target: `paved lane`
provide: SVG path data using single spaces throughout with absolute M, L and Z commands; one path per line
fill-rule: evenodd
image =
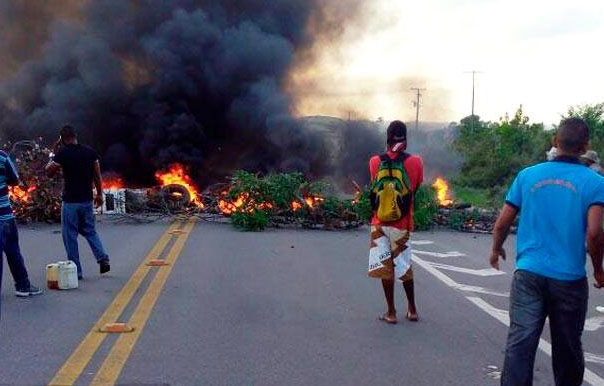
M 353 385 L 373 384 L 380 385 L 404 384 L 423 385 L 483 385 L 497 383 L 488 378 L 487 367 L 500 361 L 501 349 L 494 342 L 504 339 L 504 328 L 493 334 L 494 323 L 488 315 L 479 312 L 460 295 L 420 270 L 417 274 L 419 298 L 423 320 L 418 324 L 401 322 L 398 326 L 383 325 L 375 320 L 384 308 L 379 283 L 366 277 L 367 235 L 365 231 L 342 233 L 298 231 L 270 231 L 260 234 L 234 233 L 226 226 L 201 224 L 192 236 L 160 302 L 120 379 L 124 384 L 141 382 L 158 383 L 225 385 L 322 385 L 326 384 Z
M 39 385 L 48 383 L 59 368 L 108 306 L 139 264 L 142 258 L 165 230 L 169 224 L 157 223 L 143 226 L 133 225 L 119 225 L 100 223 L 99 231 L 112 260 L 112 273 L 103 277 L 99 276 L 98 267 L 87 245 L 80 239 L 80 248 L 85 280 L 80 283 L 80 288 L 72 291 L 50 291 L 45 289 L 45 265 L 65 258 L 58 226 L 20 227 L 21 244 L 32 282 L 46 290 L 41 297 L 22 299 L 14 297 L 13 282 L 5 262 L 2 286 L 2 319 L 0 323 L 0 384 Z
M 511 236 L 506 245 L 509 260 L 501 265 L 504 273 L 499 275 L 497 271 L 485 269 L 487 256 L 491 243 L 491 237 L 487 235 L 468 235 L 462 238 L 459 233 L 443 232 L 422 233 L 417 239 L 424 239 L 414 246 L 416 253 L 415 261 L 422 264 L 431 274 L 442 282 L 451 281 L 449 286 L 455 287 L 451 282 L 457 283 L 457 290 L 463 293 L 467 299 L 505 326 L 509 323 L 508 309 L 510 281 L 513 270 L 514 247 L 515 239 Z M 604 326 L 604 314 L 597 312 L 596 307 L 604 304 L 604 292 L 591 288 L 591 267 L 589 267 L 590 297 L 587 319 L 583 341 L 586 353 L 587 369 L 585 379 L 585 384 L 604 385 L 604 336 L 601 331 Z M 540 347 L 535 376 L 547 384 L 551 384 L 551 348 L 547 323 Z M 437 253 L 424 253 L 429 250 Z M 459 254 L 451 253 L 458 250 Z
M 497 374 L 502 361 L 507 328 L 500 320 L 505 320 L 512 262 L 503 267 L 509 273 L 495 276 L 485 266 L 490 237 L 448 232 L 417 233 L 415 237 L 417 293 L 421 322 L 416 324 L 402 321 L 394 327 L 377 322 L 376 317 L 385 310 L 379 282 L 366 277 L 367 230 L 340 232 L 272 230 L 262 233 L 241 233 L 224 224 L 199 223 L 191 232 L 150 313 L 118 376 L 118 384 L 227 385 L 395 385 L 498 385 Z M 5 273 L 3 291 L 3 319 L 0 325 L 0 384 L 47 384 L 80 343 L 166 229 L 168 224 L 132 225 L 105 224 L 99 227 L 114 260 L 112 276 L 99 279 L 93 259 L 84 247 L 88 278 L 77 292 L 47 292 L 41 299 L 14 299 L 9 276 Z M 56 228 L 44 227 L 22 231 L 23 242 L 36 283 L 43 284 L 43 265 L 61 256 L 60 235 L 52 233 Z M 103 342 L 75 384 L 90 385 L 118 339 L 112 335 Z M 596 319 L 592 319 L 593 331 L 586 332 L 586 349 L 594 356 L 588 366 L 597 380 L 604 375 L 604 365 L 597 363 L 604 342 Z M 552 385 L 550 358 L 543 352 L 538 355 L 535 385 Z M 154 274 L 148 275 L 119 320 L 129 321 L 142 296 L 151 291 Z M 589 318 L 598 318 L 594 305 L 604 302 L 604 292 L 592 297 Z M 401 289 L 397 301 L 401 317 L 405 308 Z

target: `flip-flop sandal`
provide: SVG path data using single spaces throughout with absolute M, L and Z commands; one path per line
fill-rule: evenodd
M 413 322 L 418 322 L 419 320 L 419 318 L 417 314 L 414 316 L 410 316 L 412 315 L 408 312 L 407 311 L 406 318 L 407 320 Z
M 397 324 L 397 320 L 395 319 L 390 319 L 384 314 L 385 315 L 380 315 L 378 318 L 378 320 L 382 321 L 388 324 Z

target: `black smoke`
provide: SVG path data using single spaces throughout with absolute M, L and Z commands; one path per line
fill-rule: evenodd
M 345 122 L 342 132 L 343 134 L 343 147 L 340 160 L 340 174 L 339 185 L 345 187 L 347 182 L 350 187 L 350 179 L 363 186 L 367 186 L 370 184 L 369 163 L 369 159 L 373 156 L 383 153 L 386 147 L 385 142 L 385 130 L 381 125 L 370 121 L 355 120 Z
M 68 122 L 79 129 L 81 140 L 96 147 L 103 156 L 104 169 L 121 173 L 127 181 L 144 183 L 151 182 L 154 171 L 173 162 L 179 162 L 189 166 L 194 177 L 202 184 L 216 180 L 238 167 L 264 172 L 298 170 L 317 178 L 326 172 L 325 143 L 319 135 L 302 129 L 300 122 L 292 117 L 290 97 L 282 90 L 297 53 L 311 46 L 314 40 L 307 27 L 312 23 L 314 34 L 321 21 L 322 0 L 110 0 L 49 2 L 37 11 L 30 1 L 18 0 L 3 0 L 0 23 L 4 22 L 2 33 L 12 37 L 2 46 L 7 52 L 0 60 L 10 64 L 9 73 L 0 75 L 0 137 L 15 139 L 43 136 L 49 140 L 54 139 L 60 126 Z M 34 33 L 28 37 L 27 24 L 36 26 Z
M 354 121 L 342 121 L 342 126 L 339 130 L 341 134 L 342 151 L 336 165 L 338 180 L 338 185 L 346 190 L 352 179 L 363 187 L 370 184 L 368 161 L 372 156 L 383 153 L 386 148 L 386 123 L 358 120 Z M 408 147 L 407 152 L 420 155 L 423 159 L 424 169 L 424 183 L 430 183 L 437 177 L 454 178 L 461 168 L 461 157 L 453 148 L 453 142 L 455 135 L 455 125 L 447 125 L 443 123 L 432 123 L 428 122 L 420 123 L 417 130 L 414 126 L 414 122 L 408 123 Z

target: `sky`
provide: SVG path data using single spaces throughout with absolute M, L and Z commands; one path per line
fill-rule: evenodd
M 419 120 L 448 122 L 457 121 L 471 113 L 472 75 L 467 72 L 477 69 L 475 113 L 485 120 L 498 120 L 508 112 L 511 116 L 521 104 L 531 121 L 555 124 L 571 105 L 604 102 L 604 0 L 549 1 L 522 0 L 429 0 L 419 1 L 397 0 L 369 0 L 354 19 L 347 22 L 340 37 L 315 47 L 316 60 L 312 66 L 299 66 L 292 74 L 292 87 L 295 91 L 296 110 L 299 115 L 328 115 L 374 119 L 415 119 L 413 87 L 424 88 Z

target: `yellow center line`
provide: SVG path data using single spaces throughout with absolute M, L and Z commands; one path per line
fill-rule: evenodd
M 183 249 L 187 239 L 195 224 L 195 221 L 189 221 L 186 226 L 183 233 L 177 240 L 166 257 L 166 261 L 169 265 L 162 267 L 156 275 L 141 299 L 128 324 L 136 329 L 133 332 L 120 335 L 91 384 L 95 386 L 102 385 L 114 385 L 120 374 L 146 324 L 175 263 L 178 259 Z
M 180 222 L 174 222 L 160 238 L 125 285 L 79 345 L 63 365 L 50 382 L 49 385 L 54 386 L 69 386 L 75 383 L 103 342 L 107 334 L 98 332 L 98 328 L 108 323 L 116 322 L 127 306 L 149 272 L 152 268 L 146 265 L 149 260 L 157 259 L 162 253 L 173 236 L 171 233 L 179 228 Z

